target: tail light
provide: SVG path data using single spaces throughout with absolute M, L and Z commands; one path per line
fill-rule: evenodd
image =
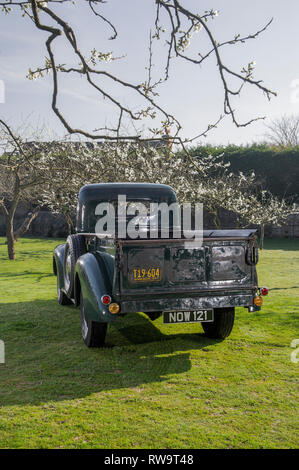
M 105 305 L 109 305 L 111 302 L 111 297 L 108 295 L 103 295 L 101 298 L 101 302 Z
M 263 297 L 264 296 L 268 295 L 269 292 L 267 287 L 263 287 L 260 289 L 260 293 Z
M 258 306 L 259 308 L 262 305 L 263 301 L 262 297 L 260 295 L 256 295 L 253 300 L 254 305 Z
M 117 314 L 120 310 L 120 306 L 116 303 L 111 303 L 108 308 L 110 313 L 113 314 Z

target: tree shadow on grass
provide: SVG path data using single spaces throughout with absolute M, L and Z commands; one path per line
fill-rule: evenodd
M 266 238 L 264 244 L 264 248 L 263 248 L 265 251 L 270 250 L 293 251 L 298 251 L 299 249 L 299 239 L 293 238 Z
M 44 272 L 39 272 L 27 270 L 20 273 L 10 272 L 1 273 L 0 275 L 0 279 L 1 277 L 5 278 L 12 277 L 12 278 L 17 277 L 22 277 L 35 276 L 39 274 L 41 275 L 37 278 L 36 282 L 39 282 L 40 279 L 44 277 L 50 277 L 54 275 L 51 273 L 45 275 Z
M 203 334 L 197 333 L 199 326 L 186 326 L 187 332 L 182 331 L 183 326 L 172 326 L 173 333 L 168 335 L 160 320 L 152 322 L 140 314 L 129 314 L 108 328 L 107 346 L 99 349 L 88 349 L 81 339 L 79 315 L 78 309 L 72 306 L 61 307 L 56 301 L 39 301 L 8 304 L 0 304 L 0 338 L 5 342 L 6 354 L 6 363 L 0 366 L 0 405 L 5 406 L 15 404 L 39 404 L 47 402 L 74 399 L 105 391 L 139 386 L 143 384 L 166 381 L 191 369 L 190 350 L 201 349 L 208 352 L 208 347 L 218 341 L 206 338 Z M 177 327 L 180 333 L 175 333 Z
M 271 288 L 269 288 L 269 292 L 280 290 L 298 289 L 299 289 L 299 285 L 295 285 L 297 286 L 287 287 Z

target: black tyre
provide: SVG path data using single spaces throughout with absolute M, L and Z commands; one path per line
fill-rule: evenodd
M 84 236 L 76 235 L 70 235 L 67 239 L 65 248 L 64 263 L 64 286 L 67 297 L 73 298 L 74 294 L 74 282 L 75 266 L 77 261 L 79 257 L 86 253 L 86 247 L 85 240 Z
M 100 347 L 104 346 L 107 330 L 107 323 L 99 322 L 88 320 L 86 320 L 84 312 L 83 297 L 81 291 L 80 298 L 80 313 L 81 327 L 82 337 L 84 342 L 87 347 Z
M 152 321 L 157 320 L 155 319 L 159 318 L 162 313 L 163 312 L 146 312 L 146 313 L 150 319 Z
M 235 308 L 228 307 L 230 308 L 219 308 L 214 310 L 214 322 L 202 322 L 202 326 L 206 336 L 210 338 L 217 339 L 223 339 L 229 336 L 232 330 L 234 324 L 235 312 Z
M 72 302 L 60 288 L 58 282 L 58 276 L 57 279 L 57 295 L 58 301 L 60 305 L 70 305 Z

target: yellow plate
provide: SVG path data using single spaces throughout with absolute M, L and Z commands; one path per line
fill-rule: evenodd
M 160 281 L 161 279 L 161 269 L 158 267 L 151 267 L 149 268 L 136 268 L 132 269 L 133 281 L 139 282 L 146 281 Z

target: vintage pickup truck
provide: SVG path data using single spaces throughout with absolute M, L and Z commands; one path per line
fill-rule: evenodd
M 171 204 L 177 201 L 176 194 L 170 186 L 158 184 L 134 183 L 107 183 L 87 185 L 80 189 L 77 211 L 76 234 L 68 236 L 66 243 L 55 247 L 53 258 L 53 269 L 57 279 L 57 290 L 58 300 L 61 305 L 72 304 L 80 307 L 81 328 L 83 340 L 88 347 L 104 346 L 108 323 L 117 321 L 118 317 L 130 312 L 144 312 L 152 321 L 163 314 L 163 322 L 172 324 L 191 322 L 201 324 L 206 335 L 211 338 L 223 339 L 229 335 L 233 327 L 235 315 L 235 307 L 247 307 L 249 312 L 259 310 L 263 300 L 261 296 L 267 294 L 267 289 L 258 287 L 256 268 L 258 257 L 256 238 L 256 230 L 204 230 L 202 245 L 197 248 L 186 248 L 184 238 L 174 238 L 170 233 L 169 238 L 144 236 L 133 239 L 128 237 L 96 231 L 98 205 L 106 202 L 115 205 L 120 194 L 126 196 L 127 203 L 150 202 Z

